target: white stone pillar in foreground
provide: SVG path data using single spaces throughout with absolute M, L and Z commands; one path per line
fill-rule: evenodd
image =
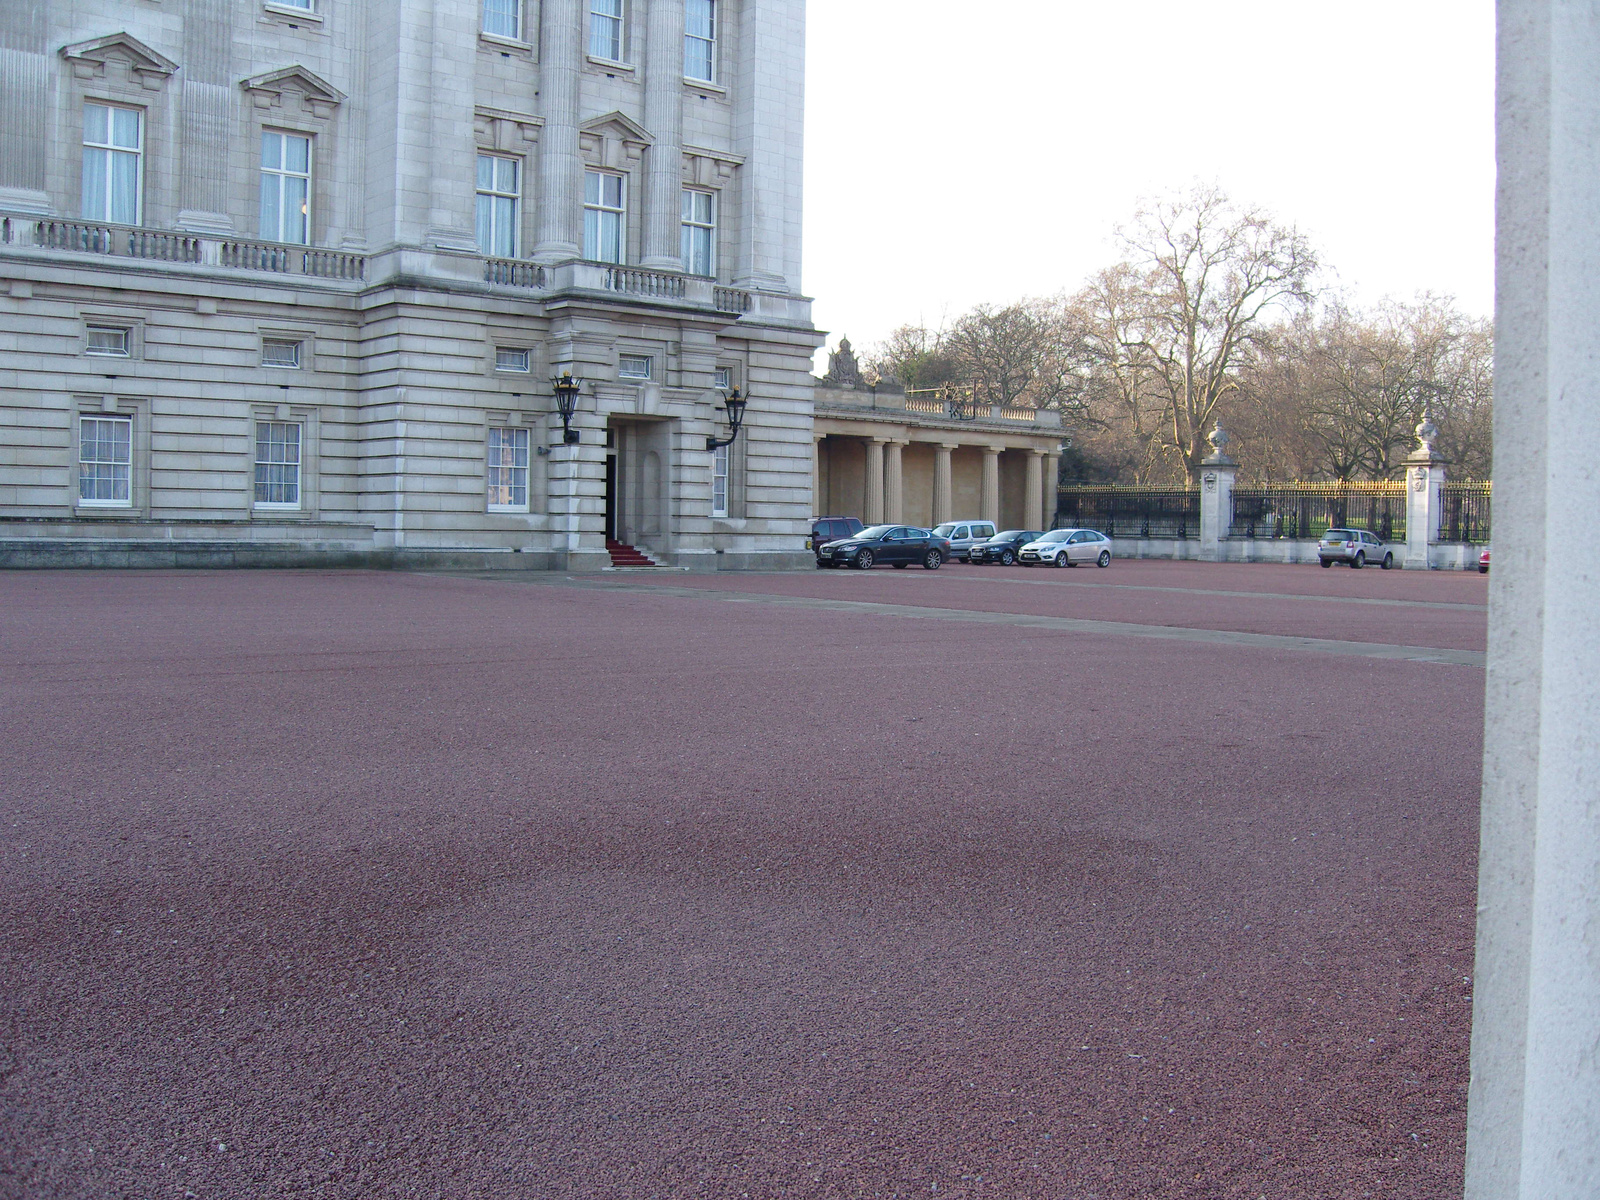
M 1600 6 L 1568 0 L 1499 0 L 1497 285 L 1495 368 L 1494 558 L 1491 578 L 1476 967 L 1466 1178 L 1468 1200 L 1591 1200 L 1600 1194 L 1600 735 L 1600 539 L 1573 535 L 1600 504 L 1600 121 Z

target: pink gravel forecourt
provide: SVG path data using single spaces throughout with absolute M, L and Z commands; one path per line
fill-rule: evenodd
M 350 571 L 0 572 L 0 1199 L 327 1198 L 990 1197 L 1024 1200 L 1431 1198 L 1460 1194 L 1463 1162 L 1483 681 L 1484 580 L 1467 575 L 1117 561 L 1109 571 L 998 568 L 698 576 L 675 572 L 475 577 Z

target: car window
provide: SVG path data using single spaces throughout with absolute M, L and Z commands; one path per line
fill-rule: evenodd
M 1345 529 L 1331 528 L 1326 535 L 1327 540 L 1334 541 L 1346 541 L 1355 540 L 1353 532 Z
M 947 538 L 952 536 L 955 525 L 948 523 L 937 525 L 933 532 L 938 536 Z
M 872 540 L 881 538 L 890 533 L 895 527 L 884 525 L 879 525 L 863 529 L 857 536 L 865 539 Z
M 1071 535 L 1072 531 L 1068 530 L 1052 530 L 1045 534 L 1039 540 L 1043 542 L 1053 543 L 1066 541 Z
M 970 537 L 969 527 L 960 525 L 952 536 L 959 539 Z

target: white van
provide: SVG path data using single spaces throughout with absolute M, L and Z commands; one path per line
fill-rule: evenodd
M 997 531 L 994 523 L 986 521 L 962 521 L 945 523 L 936 527 L 932 532 L 937 536 L 947 539 L 951 543 L 952 556 L 967 562 L 971 546 L 978 542 L 985 541 L 995 536 Z

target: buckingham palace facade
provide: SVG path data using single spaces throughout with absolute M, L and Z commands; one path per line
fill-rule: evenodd
M 631 545 L 659 563 L 699 569 L 796 565 L 813 509 L 812 355 L 819 341 L 799 281 L 804 0 L 6 0 L 0 21 L 0 565 L 382 561 L 582 569 L 606 564 L 608 543 Z M 742 429 L 730 447 L 727 404 L 736 390 L 747 402 Z M 577 388 L 564 421 L 553 384 L 568 375 Z

